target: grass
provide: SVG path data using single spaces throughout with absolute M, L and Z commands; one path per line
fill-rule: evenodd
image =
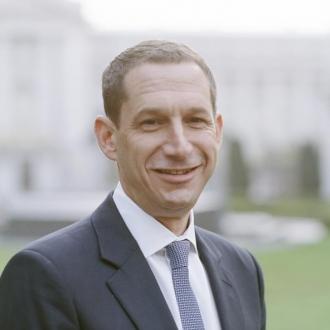
M 14 254 L 18 249 L 18 247 L 16 248 L 12 246 L 8 247 L 0 247 L 0 274 L 1 274 L 6 264 L 9 260 Z
M 288 249 L 258 252 L 257 257 L 264 271 L 266 287 L 267 316 L 268 324 L 267 330 L 325 330 L 329 329 L 330 313 L 330 237 L 319 244 L 304 246 L 300 246 Z M 229 209 L 238 212 L 265 212 L 273 215 L 299 217 L 308 217 L 320 220 L 330 228 L 330 203 L 316 198 L 310 197 L 290 199 L 281 199 L 267 203 L 256 204 L 243 197 L 235 197 L 230 201 Z
M 327 201 L 323 201 L 319 199 L 311 197 L 288 199 L 281 199 L 267 203 L 255 203 L 243 197 L 236 197 L 231 199 L 229 204 L 228 209 L 233 210 L 239 212 L 264 212 L 269 213 L 275 215 L 279 215 L 297 217 L 308 217 L 318 219 L 325 223 L 330 229 L 330 203 Z
M 323 330 L 329 329 L 330 315 L 329 316 L 330 306 L 330 238 L 329 238 L 318 244 L 307 246 L 302 246 L 284 250 L 271 251 L 258 253 L 257 257 L 263 269 L 265 278 L 266 288 L 266 293 L 268 330 L 308 330 L 312 329 Z

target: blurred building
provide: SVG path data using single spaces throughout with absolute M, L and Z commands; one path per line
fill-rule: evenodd
M 224 116 L 226 125 L 225 135 L 240 139 L 250 162 L 258 164 L 269 152 L 283 148 L 287 150 L 305 141 L 315 143 L 319 150 L 321 158 L 322 196 L 330 200 L 330 37 L 206 35 L 170 35 L 163 32 L 131 33 L 101 33 L 94 30 L 83 20 L 78 4 L 63 0 L 0 0 L 0 185 L 0 201 L 23 191 L 80 191 L 108 189 L 116 182 L 116 176 L 114 168 L 97 149 L 93 134 L 93 118 L 103 111 L 101 92 L 101 73 L 113 57 L 125 48 L 147 38 L 160 38 L 182 41 L 190 45 L 203 55 L 212 68 L 219 83 L 219 107 Z M 258 181 L 265 176 L 264 183 L 255 185 L 272 190 L 264 170 Z

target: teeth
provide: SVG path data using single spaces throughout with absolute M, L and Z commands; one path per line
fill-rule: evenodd
M 175 169 L 162 169 L 157 171 L 161 172 L 160 173 L 176 175 L 180 175 L 185 174 L 191 171 L 193 169 L 183 169 L 179 170 Z

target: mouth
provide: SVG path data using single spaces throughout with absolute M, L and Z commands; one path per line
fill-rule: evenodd
M 180 169 L 155 169 L 155 171 L 161 174 L 178 175 L 184 175 L 189 173 L 193 171 L 199 167 L 200 166 L 197 166 L 188 168 Z
M 190 182 L 195 176 L 196 171 L 197 171 L 200 166 L 200 165 L 196 166 L 195 166 L 187 168 L 160 168 L 154 169 L 154 171 L 163 182 L 166 182 L 170 184 L 182 184 Z

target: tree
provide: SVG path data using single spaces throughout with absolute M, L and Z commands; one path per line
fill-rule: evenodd
M 249 183 L 249 172 L 248 167 L 243 154 L 240 142 L 236 139 L 232 139 L 229 143 L 228 161 L 229 165 L 228 167 L 229 181 L 229 188 L 232 194 L 237 195 L 246 195 Z
M 300 191 L 301 195 L 306 196 L 318 196 L 320 191 L 320 163 L 318 151 L 316 147 L 313 144 L 310 143 L 303 145 L 300 149 L 298 156 L 298 175 Z

